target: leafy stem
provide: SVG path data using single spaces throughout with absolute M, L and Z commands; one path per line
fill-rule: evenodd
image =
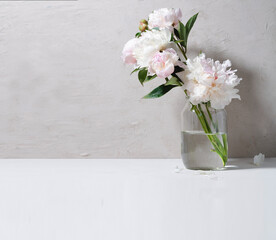
M 186 61 L 188 59 L 186 55 L 186 52 L 181 44 L 179 44 L 178 40 L 174 37 L 173 39 L 175 43 L 178 47 L 185 59 Z

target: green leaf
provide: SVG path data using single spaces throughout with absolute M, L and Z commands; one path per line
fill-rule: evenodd
M 156 74 L 152 76 L 148 75 L 144 81 L 144 83 L 152 80 L 156 78 L 158 76 Z
M 164 84 L 160 85 L 160 86 L 156 88 L 148 94 L 142 98 L 147 99 L 149 99 L 158 98 L 162 96 L 171 90 L 173 88 L 178 86 L 173 85 L 165 86 L 165 84 Z
M 190 18 L 187 22 L 185 26 L 185 36 L 184 40 L 185 44 L 185 48 L 187 45 L 188 37 L 191 30 L 197 18 L 198 14 L 198 13 L 196 14 Z
M 181 38 L 180 37 L 178 30 L 174 28 L 174 34 L 175 34 L 177 38 Z
M 199 13 L 196 14 L 190 18 L 187 22 L 185 26 L 187 31 L 187 34 L 189 34 L 196 20 Z
M 179 76 L 175 73 L 172 73 L 171 75 L 179 80 L 180 83 L 183 83 Z
M 147 74 L 148 70 L 146 68 L 142 68 L 142 70 L 141 68 L 138 74 L 138 78 L 141 84 L 143 85 L 144 82 L 147 76 Z
M 178 29 L 179 33 L 179 39 L 182 40 L 181 45 L 185 47 L 186 47 L 186 42 L 187 44 L 186 39 L 187 39 L 186 35 L 187 35 L 185 26 L 184 25 L 180 20 L 179 22 L 179 31 Z
M 198 14 L 198 13 L 194 15 L 187 21 L 186 25 L 184 25 L 180 20 L 179 23 L 178 31 L 179 33 L 179 39 L 184 41 L 180 42 L 180 44 L 186 48 L 187 48 L 187 43 L 189 34 L 197 18 Z
M 178 66 L 175 66 L 174 74 L 175 73 L 183 72 L 184 70 L 184 69 Z
M 131 75 L 135 72 L 139 71 L 140 69 L 140 67 L 139 67 L 135 69 L 129 74 Z
M 135 34 L 135 37 L 138 38 L 141 36 L 141 32 L 139 32 Z
M 179 81 L 177 77 L 173 77 L 167 82 L 166 82 L 165 86 L 173 85 L 174 86 L 181 86 L 182 85 L 180 81 Z

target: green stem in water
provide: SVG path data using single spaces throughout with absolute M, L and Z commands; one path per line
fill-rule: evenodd
M 200 104 L 198 104 L 198 107 L 201 113 L 204 120 L 206 126 L 209 133 L 211 133 L 211 129 L 206 118 L 204 113 L 202 109 Z
M 213 120 L 212 116 L 209 110 L 209 107 L 210 103 L 208 102 L 209 103 L 205 103 L 205 107 L 211 121 L 214 128 L 217 133 L 219 132 L 218 130 L 218 126 L 217 122 L 216 125 Z M 224 153 L 227 157 L 228 153 L 228 149 L 227 136 L 226 134 L 222 134 L 223 146 Z
M 213 119 L 211 113 L 210 113 L 208 105 L 210 103 L 204 103 L 205 107 L 211 122 L 213 126 L 213 127 L 218 134 L 218 125 L 213 122 Z
M 228 153 L 228 149 L 227 136 L 228 135 L 224 134 L 222 136 L 223 142 L 225 153 L 226 155 Z
M 223 134 L 222 136 L 223 140 L 223 146 L 217 135 L 214 135 L 212 132 L 208 122 L 202 109 L 200 104 L 196 105 L 192 105 L 192 109 L 190 110 L 194 110 L 203 128 L 203 129 L 214 148 L 212 151 L 215 151 L 219 155 L 223 162 L 224 167 L 227 161 L 227 142 L 226 135 Z
M 212 140 L 213 146 L 214 144 L 216 146 L 216 150 L 221 151 L 219 152 L 223 153 L 222 148 L 224 147 L 222 146 L 220 141 L 216 135 L 213 135 L 213 133 L 211 129 L 203 111 L 200 104 L 198 104 L 198 107 L 203 118 L 203 120 L 205 124 L 207 131 L 208 134 L 212 134 L 210 135 L 209 135 Z

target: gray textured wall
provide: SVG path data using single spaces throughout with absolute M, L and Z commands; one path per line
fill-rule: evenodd
M 259 152 L 263 152 L 268 156 L 276 156 L 276 112 L 275 103 L 276 99 L 275 56 L 276 23 L 275 19 L 276 11 L 275 1 L 239 0 L 224 1 L 208 0 L 176 0 L 132 1 L 128 0 L 114 1 L 109 0 L 95 1 L 79 1 L 73 2 L 0 2 L 0 158 L 77 158 L 83 156 L 94 158 L 180 158 L 179 114 L 184 104 L 184 95 L 180 89 L 174 90 L 160 100 L 141 100 L 141 97 L 158 84 L 158 80 L 142 88 L 135 76 L 129 76 L 130 69 L 122 64 L 120 56 L 123 45 L 137 30 L 138 21 L 148 15 L 152 10 L 162 7 L 178 7 L 182 9 L 185 20 L 193 14 L 199 11 L 200 15 L 191 35 L 189 56 L 193 56 L 201 50 L 211 57 L 221 60 L 229 58 L 243 80 L 239 88 L 242 101 L 235 100 L 227 109 L 229 122 L 230 154 L 233 157 L 249 157 Z

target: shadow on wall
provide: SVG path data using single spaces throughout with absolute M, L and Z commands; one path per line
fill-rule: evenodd
M 262 76 L 264 76 L 263 73 L 254 68 L 250 69 L 244 65 L 242 61 L 228 54 L 227 55 L 222 52 L 206 51 L 206 56 L 218 60 L 223 61 L 229 58 L 233 64 L 232 69 L 238 69 L 237 75 L 244 80 L 236 87 L 239 89 L 239 93 L 241 97 L 241 101 L 234 99 L 229 106 L 226 107 L 227 112 L 228 128 L 229 154 L 229 158 L 244 157 L 252 157 L 260 152 L 265 154 L 266 157 L 276 157 L 276 134 L 275 117 L 273 111 L 269 111 L 269 107 L 262 104 L 262 95 L 260 89 L 263 82 Z M 191 56 L 196 55 L 201 51 L 197 49 L 190 49 Z

